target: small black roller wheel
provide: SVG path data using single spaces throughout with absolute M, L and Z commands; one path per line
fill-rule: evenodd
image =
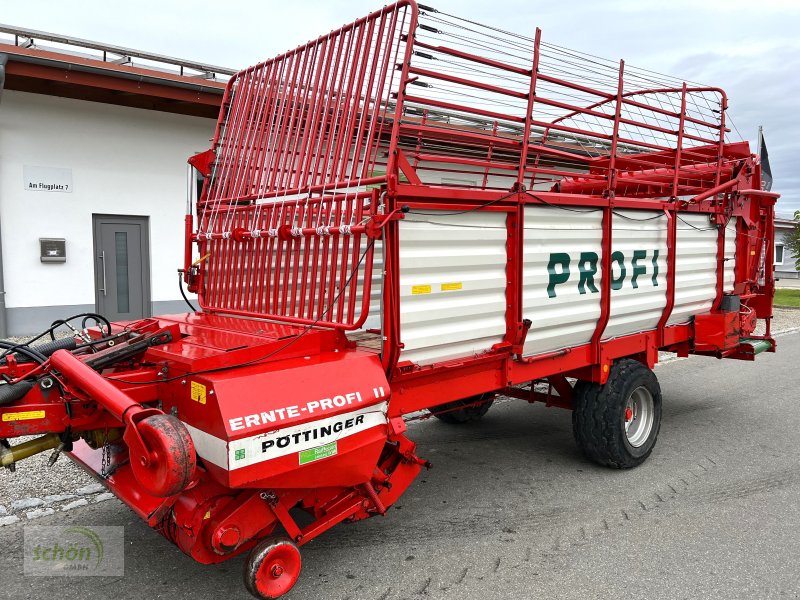
M 493 393 L 485 393 L 470 397 L 460 400 L 440 405 L 428 410 L 430 413 L 438 419 L 447 424 L 461 424 L 478 421 L 486 414 L 493 403 L 495 396 Z
M 244 583 L 249 592 L 257 598 L 264 600 L 277 598 L 287 593 L 294 585 L 299 577 L 301 569 L 301 556 L 298 547 L 288 539 L 280 537 L 268 537 L 257 544 L 250 552 L 244 564 Z
M 573 413 L 573 432 L 577 443 L 587 458 L 601 465 L 619 469 L 635 467 L 644 462 L 653 450 L 660 429 L 662 410 L 662 398 L 659 384 L 655 375 L 648 367 L 635 360 L 622 359 L 614 363 L 605 386 L 580 380 L 574 388 L 575 406 Z

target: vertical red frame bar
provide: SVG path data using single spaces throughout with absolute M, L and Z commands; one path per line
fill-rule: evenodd
M 679 175 L 682 162 L 683 136 L 685 124 L 686 110 L 687 86 L 684 81 L 681 96 L 681 106 L 676 146 L 672 192 L 672 197 L 670 205 L 665 207 L 665 213 L 667 217 L 667 243 L 666 302 L 657 326 L 658 347 L 664 346 L 666 325 L 674 308 L 677 254 L 676 242 L 677 236 L 677 202 L 679 187 Z
M 624 85 L 624 61 L 620 60 L 614 122 L 610 157 L 607 172 L 607 206 L 603 207 L 602 227 L 603 229 L 601 266 L 602 272 L 601 299 L 601 310 L 597 325 L 592 337 L 591 344 L 592 361 L 594 365 L 599 366 L 598 381 L 605 384 L 608 374 L 607 364 L 603 364 L 602 347 L 602 336 L 610 318 L 611 300 L 611 284 L 612 274 L 611 257 L 613 250 L 613 213 L 616 178 L 616 158 Z
M 383 246 L 384 272 L 386 273 L 382 286 L 383 302 L 382 329 L 383 335 L 382 360 L 384 368 L 390 376 L 399 358 L 401 346 L 399 320 L 399 221 L 391 221 L 384 227 Z M 400 124 L 409 76 L 408 72 L 413 49 L 414 32 L 418 24 L 419 10 L 415 0 L 409 0 L 403 3 L 411 9 L 411 16 L 405 42 L 406 46 L 402 64 L 388 153 L 387 170 L 387 190 L 385 211 L 388 215 L 396 209 L 395 187 L 399 178 L 396 153 L 399 139 Z
M 666 302 L 657 326 L 658 346 L 662 348 L 665 344 L 665 333 L 666 325 L 674 308 L 675 296 L 676 274 L 676 263 L 677 211 L 673 203 L 673 206 L 665 208 L 665 213 L 667 217 L 667 225 L 668 229 L 667 240 L 667 267 L 666 278 L 667 282 L 666 289 Z
M 393 175 L 395 184 L 399 179 L 396 152 L 398 147 L 401 117 L 403 112 L 407 86 L 409 81 L 409 71 L 413 47 L 414 33 L 417 27 L 419 18 L 419 9 L 415 0 L 407 0 L 398 4 L 398 6 L 405 5 L 411 9 L 411 15 L 408 32 L 405 40 L 406 46 L 402 62 L 391 135 L 389 146 L 389 153 L 386 173 L 390 180 L 390 193 L 393 193 L 391 179 Z M 403 41 L 401 36 L 398 43 Z M 392 224 L 396 227 L 396 222 Z
M 725 211 L 725 205 L 729 200 L 729 192 L 725 192 L 722 201 L 715 197 L 714 206 L 716 212 L 718 228 L 717 253 L 716 296 L 713 304 L 712 311 L 717 311 L 722 303 L 724 291 L 725 253 L 725 241 L 727 222 L 723 219 Z M 725 117 L 727 109 L 727 97 L 723 91 L 721 97 L 720 124 L 717 164 L 714 187 L 719 186 L 724 160 L 725 130 Z
M 535 32 L 534 49 L 530 79 L 525 120 L 523 128 L 523 136 L 517 178 L 517 189 L 521 191 L 524 184 L 527 162 L 527 156 L 531 133 L 531 123 L 533 119 L 532 113 L 535 101 L 535 97 L 538 78 L 538 72 L 540 52 L 541 33 L 541 29 L 537 27 Z

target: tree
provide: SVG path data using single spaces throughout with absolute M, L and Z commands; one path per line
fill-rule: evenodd
M 785 245 L 796 258 L 795 263 L 796 269 L 800 271 L 800 210 L 794 212 L 794 219 L 796 222 L 793 230 L 785 237 Z

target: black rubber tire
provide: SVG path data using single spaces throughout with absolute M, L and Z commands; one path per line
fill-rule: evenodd
M 643 463 L 653 451 L 660 429 L 662 412 L 662 399 L 660 387 L 656 376 L 647 366 L 633 359 L 622 359 L 615 362 L 605 385 L 582 381 L 578 381 L 574 388 L 575 406 L 572 417 L 574 437 L 579 447 L 588 459 L 601 465 L 619 469 L 633 468 Z M 625 410 L 628 398 L 639 386 L 644 386 L 652 395 L 654 406 L 654 418 L 650 434 L 644 443 L 638 447 L 632 447 L 625 433 Z
M 493 403 L 495 396 L 493 393 L 481 394 L 445 404 L 440 405 L 428 410 L 431 414 L 444 423 L 458 425 L 478 421 L 486 414 Z M 473 404 L 482 400 L 485 399 L 483 404 L 462 408 L 458 407 Z

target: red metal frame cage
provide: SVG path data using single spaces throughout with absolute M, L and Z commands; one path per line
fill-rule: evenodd
M 396 224 L 404 207 L 452 210 L 500 210 L 508 213 L 508 240 L 522 240 L 523 205 L 584 206 L 603 210 L 602 272 L 611 272 L 612 216 L 616 208 L 662 210 L 667 218 L 668 254 L 667 304 L 655 333 L 655 347 L 668 346 L 667 322 L 674 304 L 675 244 L 679 211 L 708 212 L 718 230 L 717 308 L 722 300 L 725 224 L 734 215 L 753 226 L 737 229 L 740 260 L 736 269 L 737 292 L 764 318 L 770 318 L 772 289 L 771 256 L 764 246 L 771 237 L 771 205 L 777 196 L 751 189 L 761 173 L 746 143 L 727 140 L 727 97 L 722 89 L 696 85 L 543 42 L 540 29 L 531 38 L 483 25 L 409 1 L 398 2 L 283 55 L 240 72 L 229 82 L 211 150 L 192 162 L 208 176 L 198 206 L 197 231 L 187 222 L 186 278 L 205 310 L 345 329 L 361 328 L 368 313 L 375 238 L 383 239 L 383 357 L 388 370 L 396 364 L 401 349 Z M 521 244 L 509 251 L 507 341 L 512 343 L 521 326 Z M 602 363 L 602 335 L 610 315 L 609 278 L 603 278 L 601 313 L 587 363 Z M 191 264 L 191 242 L 199 244 L 200 263 Z M 741 202 L 743 192 L 759 199 L 752 205 Z

